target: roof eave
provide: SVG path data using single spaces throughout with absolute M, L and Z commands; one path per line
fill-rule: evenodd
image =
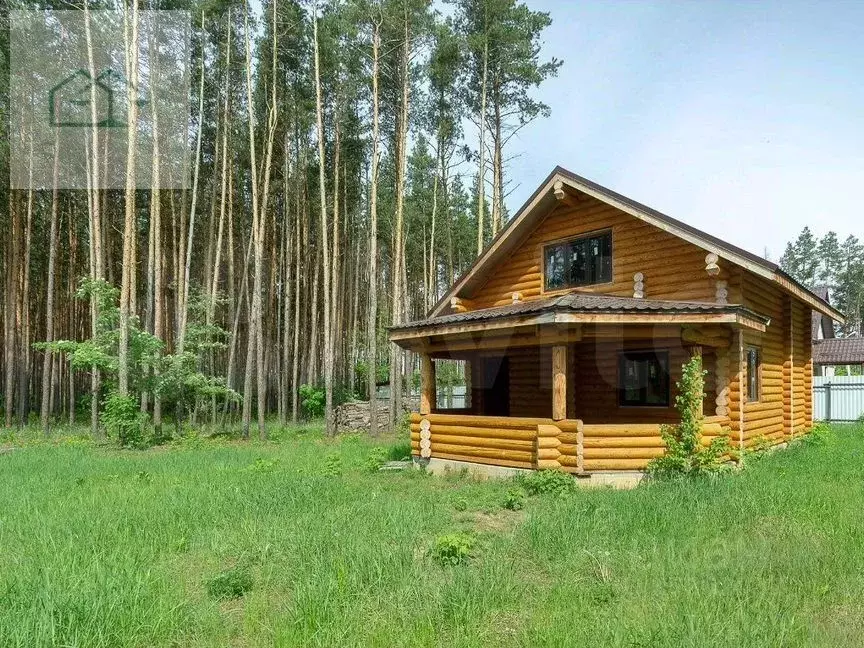
M 555 310 L 519 316 L 504 316 L 495 318 L 443 323 L 425 322 L 389 329 L 389 340 L 397 343 L 422 337 L 463 334 L 542 325 L 615 324 L 728 324 L 765 332 L 770 320 L 754 312 L 739 307 L 727 310 L 703 310 L 649 311 L 601 310 L 581 311 Z

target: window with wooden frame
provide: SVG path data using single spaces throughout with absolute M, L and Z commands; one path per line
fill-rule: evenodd
M 670 401 L 669 351 L 653 351 L 624 352 L 619 355 L 619 406 L 669 407 Z
M 758 347 L 748 346 L 745 351 L 747 387 L 747 402 L 758 402 L 761 398 L 761 351 Z
M 612 282 L 612 231 L 605 231 L 558 242 L 545 246 L 543 250 L 544 272 L 544 290 L 550 291 Z

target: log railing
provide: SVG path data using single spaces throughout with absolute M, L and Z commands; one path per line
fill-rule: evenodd
M 660 424 L 586 424 L 574 419 L 554 420 L 541 418 L 480 416 L 457 414 L 411 414 L 412 455 L 527 469 L 561 469 L 576 474 L 614 470 L 644 470 L 651 459 L 663 454 L 665 446 L 660 434 Z M 714 416 L 704 418 L 702 443 L 707 446 L 714 437 L 728 433 L 729 417 Z
M 565 444 L 572 438 L 574 444 L 582 421 L 572 420 L 555 421 L 544 418 L 477 416 L 456 414 L 432 414 L 422 415 L 414 413 L 411 417 L 412 454 L 421 456 L 421 440 L 428 434 L 430 457 L 529 469 L 558 467 L 558 458 L 566 452 Z
M 663 455 L 665 451 L 665 444 L 661 436 L 661 423 L 649 424 L 585 424 L 583 429 L 584 439 L 584 460 L 583 467 L 586 472 L 618 470 L 644 470 L 652 459 Z M 703 425 L 702 445 L 707 447 L 715 437 L 729 433 L 729 417 L 714 416 L 704 418 Z

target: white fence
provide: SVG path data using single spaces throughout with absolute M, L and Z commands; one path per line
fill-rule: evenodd
M 813 391 L 814 416 L 815 420 L 832 421 L 856 421 L 864 415 L 864 376 L 814 376 Z

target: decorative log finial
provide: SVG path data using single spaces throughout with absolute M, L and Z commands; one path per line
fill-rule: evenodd
M 726 281 L 719 280 L 716 282 L 715 301 L 720 304 L 728 304 L 728 285 Z
M 522 296 L 520 292 L 513 292 L 512 295 L 512 303 L 516 304 L 522 301 Z
M 720 271 L 718 263 L 718 255 L 713 253 L 709 253 L 705 258 L 706 266 L 706 272 L 712 276 L 716 276 Z
M 640 299 L 644 298 L 644 275 L 642 272 L 638 272 L 633 277 L 634 283 L 633 294 L 633 298 Z
M 566 195 L 563 187 L 563 183 L 560 179 L 553 184 L 554 195 L 558 201 L 563 201 Z

